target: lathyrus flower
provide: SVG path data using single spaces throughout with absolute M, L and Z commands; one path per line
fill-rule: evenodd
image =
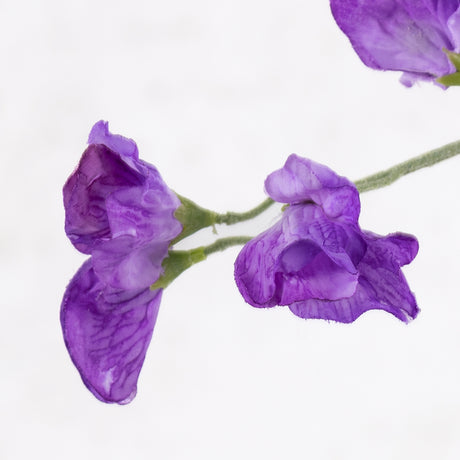
M 402 71 L 401 83 L 409 87 L 419 80 L 433 80 L 456 72 L 456 68 L 444 50 L 457 53 L 460 49 L 460 0 L 425 0 L 421 1 L 407 0 L 330 0 L 331 9 L 336 22 L 349 39 L 353 47 L 363 62 L 372 69 Z
M 89 136 L 88 145 L 79 164 L 64 186 L 65 228 L 68 237 L 78 250 L 91 256 L 78 271 L 67 287 L 61 307 L 61 321 L 65 342 L 71 357 L 85 384 L 96 397 L 105 402 L 129 403 L 136 394 L 137 381 L 153 331 L 162 293 L 161 289 L 151 291 L 150 287 L 162 274 L 162 264 L 172 240 L 181 232 L 182 226 L 173 214 L 180 204 L 179 199 L 166 185 L 155 167 L 139 159 L 137 146 L 132 140 L 110 133 L 106 122 L 100 121 L 94 125 Z
M 274 172 L 266 178 L 265 187 L 270 197 L 276 201 L 288 204 L 279 222 L 246 244 L 235 261 L 235 279 L 240 292 L 248 303 L 256 307 L 288 306 L 294 314 L 303 318 L 318 318 L 346 323 L 353 321 L 364 312 L 371 309 L 385 310 L 405 322 L 416 317 L 418 310 L 415 298 L 408 286 L 400 267 L 411 262 L 418 252 L 418 241 L 412 236 L 400 233 L 396 233 L 383 237 L 361 229 L 358 224 L 360 209 L 359 194 L 354 184 L 322 165 L 292 154 L 282 169 Z

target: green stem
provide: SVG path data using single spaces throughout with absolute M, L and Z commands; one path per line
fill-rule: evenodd
M 222 251 L 230 247 L 238 245 L 244 245 L 254 237 L 240 236 L 234 236 L 232 237 L 227 237 L 216 240 L 216 241 L 208 246 L 203 247 L 203 253 L 207 256 L 215 252 Z
M 379 188 L 387 186 L 391 184 L 401 177 L 423 168 L 428 167 L 452 157 L 460 154 L 460 141 L 456 141 L 406 161 L 398 164 L 388 169 L 366 177 L 354 182 L 360 193 L 362 193 Z
M 213 227 L 217 224 L 223 224 L 230 225 L 254 218 L 265 210 L 275 202 L 272 199 L 268 198 L 251 210 L 242 213 L 228 212 L 224 214 L 220 214 L 201 207 L 192 201 L 180 195 L 177 195 L 181 201 L 181 205 L 174 213 L 175 217 L 181 222 L 183 229 L 181 233 L 171 244 L 174 244 L 203 228 L 209 227 Z
M 398 164 L 390 168 L 356 181 L 355 184 L 359 192 L 362 193 L 387 186 L 391 184 L 401 177 L 423 168 L 428 167 L 460 154 L 460 141 L 456 141 L 438 148 Z M 216 214 L 215 218 L 215 222 L 220 224 L 223 223 L 229 225 L 251 219 L 259 215 L 271 206 L 274 202 L 271 198 L 267 198 L 256 207 L 246 212 L 238 213 L 228 212 L 224 214 Z
M 215 217 L 215 222 L 218 224 L 225 224 L 230 225 L 249 220 L 254 218 L 263 212 L 271 206 L 275 202 L 270 198 L 264 199 L 264 201 L 254 208 L 248 211 L 242 213 L 228 212 L 224 214 L 217 214 Z
M 172 242 L 174 244 L 201 229 L 218 224 L 232 225 L 241 222 L 252 219 L 259 215 L 271 206 L 274 202 L 271 198 L 267 198 L 257 206 L 250 210 L 242 213 L 230 212 L 219 214 L 200 207 L 193 202 L 184 197 L 178 196 L 183 204 L 175 211 L 175 216 L 183 224 L 183 232 Z M 460 141 L 456 141 L 396 165 L 386 170 L 377 173 L 356 181 L 355 184 L 359 192 L 362 193 L 389 185 L 401 177 L 423 168 L 428 167 L 452 157 L 460 154 Z
M 167 257 L 162 262 L 163 273 L 160 277 L 149 289 L 153 290 L 165 288 L 176 278 L 182 273 L 193 265 L 206 259 L 208 255 L 218 251 L 222 251 L 232 246 L 243 245 L 252 239 L 252 237 L 242 236 L 235 236 L 218 239 L 208 246 L 203 246 L 187 250 L 170 250 Z

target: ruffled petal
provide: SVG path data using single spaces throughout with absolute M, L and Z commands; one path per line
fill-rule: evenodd
M 313 258 L 309 257 L 312 252 L 308 249 L 313 243 L 305 240 L 290 246 L 280 257 L 282 271 L 277 272 L 276 283 L 278 288 L 277 303 L 281 305 L 287 305 L 303 299 L 314 298 L 334 300 L 352 296 L 356 289 L 359 273 L 351 273 L 336 264 L 322 251 L 317 247 L 318 251 Z M 298 264 L 299 258 L 308 253 L 308 260 L 302 260 L 303 265 Z M 297 263 L 293 266 L 292 261 L 294 251 L 294 257 Z M 286 263 L 286 259 L 291 259 L 290 264 Z
M 65 342 L 72 360 L 79 371 L 83 381 L 90 391 L 100 400 L 109 403 L 127 404 L 136 396 L 138 378 L 153 331 L 157 316 L 161 298 L 162 290 L 152 291 L 148 289 L 117 292 L 112 290 L 106 293 L 103 285 L 94 272 L 90 258 L 83 265 L 68 285 L 61 307 L 61 322 Z
M 459 6 L 458 0 L 443 2 L 428 0 L 423 1 L 401 0 L 330 0 L 331 10 L 338 25 L 348 37 L 353 47 L 363 62 L 371 68 L 383 70 L 401 70 L 412 76 L 420 73 L 423 79 L 429 74 L 432 78 L 453 72 L 453 67 L 442 49 L 455 50 L 455 41 L 447 24 L 449 18 Z M 410 87 L 411 82 L 407 77 L 403 83 Z
M 109 195 L 106 199 L 106 210 L 111 232 L 111 237 L 130 236 L 136 239 L 141 245 L 149 241 L 172 241 L 182 230 L 181 224 L 174 216 L 174 212 L 180 205 L 179 199 L 166 185 L 161 179 L 156 169 L 150 176 L 156 176 L 155 187 L 150 183 L 138 187 L 120 188 Z M 154 182 L 153 178 L 148 182 Z
M 142 185 L 144 178 L 139 172 L 126 164 L 121 157 L 102 145 L 90 145 L 84 153 L 77 168 L 67 181 L 63 189 L 64 205 L 66 213 L 65 220 L 65 231 L 70 240 L 79 251 L 89 254 L 101 242 L 111 238 L 111 230 L 107 214 L 106 199 L 110 194 L 122 187 L 136 187 Z
M 234 268 L 235 268 L 234 274 L 236 283 L 244 299 L 250 304 L 256 307 L 272 307 L 278 303 L 274 298 L 275 290 L 275 285 L 274 280 L 276 267 L 275 262 L 279 252 L 278 245 L 283 239 L 282 224 L 279 222 L 272 227 L 247 243 L 240 252 L 235 262 Z
M 402 321 L 407 322 L 415 318 L 419 311 L 414 294 L 410 291 L 409 287 L 400 267 L 412 261 L 417 253 L 418 247 L 417 241 L 413 236 L 398 233 L 382 237 L 365 232 L 368 243 L 368 248 L 365 255 L 359 265 L 360 277 L 356 291 L 350 298 L 337 300 L 309 299 L 293 303 L 289 307 L 294 314 L 303 318 L 317 318 L 346 323 L 352 322 L 367 310 L 378 309 L 389 312 Z
M 322 207 L 327 216 L 332 218 L 345 217 L 357 222 L 360 211 L 359 193 L 354 185 L 347 179 L 338 175 L 326 166 L 314 162 L 308 159 L 293 154 L 288 157 L 284 167 L 270 174 L 265 181 L 265 188 L 270 197 L 276 201 L 283 203 L 296 204 L 311 201 Z
M 346 179 L 338 176 L 327 168 L 314 162 L 291 155 L 283 168 L 269 175 L 266 181 L 266 189 L 272 198 L 291 204 L 284 210 L 281 220 L 268 230 L 259 235 L 244 246 L 235 263 L 235 280 L 240 291 L 247 302 L 255 307 L 272 307 L 276 305 L 288 305 L 293 313 L 303 318 L 319 318 L 341 322 L 352 322 L 364 312 L 370 309 L 383 309 L 405 322 L 416 317 L 418 310 L 415 299 L 399 267 L 411 262 L 418 252 L 418 243 L 414 236 L 398 233 L 383 237 L 361 230 L 357 222 L 359 211 L 359 197 L 355 186 Z
M 406 321 L 415 318 L 419 311 L 414 294 L 412 293 L 402 272 L 399 267 L 408 263 L 416 256 L 418 249 L 418 244 L 415 238 L 408 235 L 396 234 L 368 241 L 368 249 L 359 266 L 361 277 L 368 283 L 366 287 L 369 297 L 379 304 L 381 308 L 395 314 L 391 309 L 400 311 L 407 319 L 399 318 Z
M 88 139 L 88 144 L 101 144 L 106 146 L 111 150 L 118 153 L 122 156 L 130 157 L 136 159 L 138 158 L 138 151 L 136 143 L 131 139 L 115 134 L 110 133 L 108 126 L 108 122 L 101 120 L 95 124 L 91 130 Z
M 126 290 L 146 288 L 156 282 L 162 273 L 162 262 L 168 253 L 169 241 L 154 241 L 143 246 L 139 247 L 138 242 L 135 238 L 128 236 L 122 236 L 115 239 L 108 241 L 99 248 L 94 250 L 92 256 L 94 269 L 101 281 L 113 288 Z
M 351 297 L 333 301 L 317 299 L 310 299 L 293 303 L 288 307 L 295 315 L 305 319 L 321 319 L 334 321 L 344 323 L 349 323 L 354 321 L 362 314 L 366 311 L 373 308 L 379 308 L 378 304 L 369 299 L 367 292 L 359 282 L 354 293 Z
M 82 252 L 89 254 L 102 243 L 121 235 L 130 235 L 136 237 L 140 245 L 151 239 L 172 240 L 180 233 L 182 227 L 174 216 L 174 212 L 180 205 L 179 199 L 167 186 L 154 166 L 137 159 L 137 148 L 134 142 L 121 136 L 109 134 L 107 122 L 97 122 L 90 135 L 90 141 L 97 142 L 90 145 L 84 153 L 76 169 L 66 182 L 63 189 L 64 205 L 66 211 L 65 228 L 67 235 L 76 248 Z
M 316 205 L 308 204 L 303 205 L 293 205 L 286 209 L 282 219 L 284 239 L 286 246 L 294 242 L 304 240 L 308 240 L 314 243 L 335 263 L 351 273 L 357 273 L 356 266 L 364 255 L 366 248 L 366 244 L 361 235 L 361 231 L 357 225 L 336 219 L 331 219 L 327 217 L 322 208 Z M 280 247 L 281 251 L 285 250 L 285 247 Z
M 412 235 L 399 232 L 387 235 L 386 238 L 368 231 L 364 231 L 363 235 L 367 244 L 371 246 L 371 252 L 366 255 L 373 253 L 376 255 L 374 264 L 381 264 L 387 267 L 395 269 L 408 264 L 415 258 L 418 252 L 419 246 L 417 239 Z M 367 258 L 368 262 L 371 260 Z
M 328 219 L 320 207 L 312 204 L 293 205 L 286 209 L 280 222 L 245 245 L 235 263 L 235 280 L 245 300 L 252 305 L 258 307 L 270 307 L 276 305 L 284 305 L 310 297 L 334 299 L 351 296 L 355 291 L 359 274 L 356 266 L 366 252 L 366 245 L 357 226 Z

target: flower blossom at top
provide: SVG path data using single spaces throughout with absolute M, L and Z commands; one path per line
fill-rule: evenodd
M 274 172 L 267 177 L 265 187 L 270 197 L 279 202 L 289 204 L 279 222 L 247 243 L 239 254 L 235 263 L 235 279 L 240 292 L 248 303 L 256 307 L 288 306 L 293 313 L 303 318 L 319 318 L 346 323 L 353 321 L 367 310 L 375 309 L 385 310 L 405 322 L 414 318 L 419 311 L 416 302 L 399 267 L 411 262 L 418 252 L 418 243 L 414 237 L 399 232 L 384 237 L 360 229 L 358 222 L 360 204 L 358 191 L 350 181 L 337 175 L 327 167 L 291 154 L 283 168 Z
M 89 136 L 89 145 L 75 170 L 64 185 L 65 229 L 70 240 L 79 251 L 91 255 L 76 274 L 67 287 L 61 307 L 61 322 L 65 341 L 71 357 L 86 385 L 95 396 L 105 402 L 128 403 L 136 394 L 137 381 L 154 327 L 162 293 L 162 289 L 151 291 L 150 286 L 162 275 L 162 264 L 171 242 L 182 231 L 182 225 L 173 215 L 181 202 L 164 182 L 155 167 L 139 159 L 135 141 L 108 132 L 108 123 L 101 121 L 95 124 Z
M 349 39 L 353 47 L 363 62 L 372 69 L 402 71 L 401 83 L 409 87 L 419 80 L 431 80 L 457 72 L 444 50 L 458 53 L 460 49 L 460 0 L 330 0 L 331 9 L 336 22 Z

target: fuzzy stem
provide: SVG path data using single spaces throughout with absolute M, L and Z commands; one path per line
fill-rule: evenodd
M 215 252 L 222 251 L 230 247 L 238 245 L 243 245 L 252 239 L 252 237 L 242 236 L 235 236 L 231 237 L 227 237 L 216 240 L 216 241 L 208 246 L 203 247 L 203 253 L 207 256 Z
M 457 155 L 460 154 L 460 141 L 456 141 L 418 156 L 396 165 L 388 169 L 366 177 L 354 182 L 359 192 L 362 193 L 387 186 L 391 184 L 401 177 L 423 168 L 428 167 Z
M 193 265 L 206 259 L 208 255 L 218 251 L 222 251 L 232 246 L 243 245 L 253 238 L 244 236 L 235 236 L 218 239 L 208 246 L 203 246 L 188 250 L 170 250 L 167 257 L 162 262 L 163 273 L 160 277 L 149 289 L 153 290 L 165 288 L 182 273 Z
M 264 201 L 254 208 L 248 211 L 240 213 L 230 212 L 223 214 L 217 214 L 215 218 L 215 224 L 225 224 L 230 225 L 249 220 L 254 218 L 263 212 L 271 206 L 275 202 L 270 198 L 264 199 Z

